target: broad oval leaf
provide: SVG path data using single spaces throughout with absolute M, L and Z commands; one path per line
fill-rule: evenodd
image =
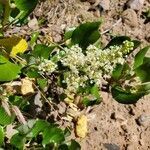
M 109 46 L 114 46 L 115 45 L 119 46 L 123 44 L 123 42 L 127 40 L 128 41 L 132 41 L 134 44 L 134 48 L 132 49 L 136 49 L 141 43 L 141 42 L 136 40 L 132 40 L 127 36 L 117 36 L 113 38 L 107 45 L 104 49 L 111 47 Z
M 36 6 L 38 2 L 38 0 L 30 0 L 32 1 L 26 0 L 14 0 L 15 4 L 20 11 L 19 15 L 18 13 L 18 17 L 17 20 L 19 18 L 20 21 L 22 21 L 33 11 Z
M 139 66 L 143 64 L 143 61 L 145 56 L 148 51 L 149 49 L 150 51 L 150 46 L 148 46 L 142 49 L 135 55 L 134 64 L 134 69 L 139 67 Z
M 20 135 L 18 132 L 17 134 L 13 135 L 10 141 L 11 144 L 20 150 L 22 150 L 24 146 L 26 140 L 24 135 Z
M 45 45 L 41 44 L 37 44 L 34 48 L 33 52 L 32 50 L 32 55 L 35 57 L 42 58 L 43 56 L 44 59 L 48 59 L 49 58 L 51 53 L 56 46 L 51 46 L 49 47 Z
M 50 124 L 47 122 L 43 120 L 37 120 L 34 126 L 31 131 L 33 137 L 36 137 L 39 133 L 44 131 L 44 129 L 48 127 Z
M 81 150 L 81 147 L 79 143 L 74 140 L 71 140 L 71 145 L 69 146 L 69 150 Z
M 114 86 L 113 88 L 112 86 L 111 92 L 114 99 L 120 103 L 125 104 L 131 104 L 135 103 L 143 96 L 145 95 L 142 93 L 133 93 L 126 91 L 120 87 L 118 86 Z
M 0 46 L 4 46 L 2 47 L 6 48 L 6 50 L 11 57 L 15 57 L 18 53 L 23 53 L 27 50 L 28 46 L 27 42 L 23 39 L 19 37 L 14 36 L 12 37 L 0 39 Z
M 0 55 L 0 81 L 9 81 L 13 80 L 17 78 L 20 72 L 21 68 L 21 67 L 16 64 L 14 64 L 9 61 L 4 57 Z
M 139 66 L 139 67 L 134 70 L 136 74 L 140 79 L 142 82 L 150 82 L 150 58 L 146 57 L 143 59 L 143 64 Z
M 75 44 L 79 44 L 80 47 L 84 50 L 91 44 L 95 43 L 100 37 L 100 34 L 98 30 L 101 23 L 100 21 L 98 22 L 89 22 L 82 24 L 76 28 L 73 32 L 71 37 L 71 41 L 73 45 Z
M 43 133 L 43 139 L 42 144 L 45 145 L 49 144 L 50 143 L 61 144 L 65 139 L 63 131 L 59 128 L 55 127 L 52 127 L 50 126 L 46 128 Z
M 5 108 L 0 107 L 0 125 L 6 126 L 7 125 L 11 124 L 12 120 L 13 122 L 13 117 L 9 116 L 4 109 Z

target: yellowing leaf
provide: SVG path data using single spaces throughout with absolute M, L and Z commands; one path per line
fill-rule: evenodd
M 27 42 L 23 39 L 19 37 L 15 37 L 15 36 L 13 37 L 0 39 L 0 46 L 4 47 L 8 53 L 9 53 L 11 57 L 15 57 L 18 53 L 23 53 L 27 50 L 28 46 Z
M 81 138 L 84 138 L 86 136 L 87 132 L 87 117 L 85 115 L 81 115 L 83 116 L 78 117 L 76 127 L 76 135 Z
M 34 89 L 33 86 L 32 81 L 28 80 L 30 79 L 24 78 L 26 79 L 22 79 L 21 82 L 22 82 L 21 89 L 21 94 L 23 95 L 27 95 L 33 93 L 34 93 Z
M 68 104 L 73 103 L 74 99 L 74 95 L 72 94 L 73 95 L 69 94 L 68 94 L 66 98 L 63 100 Z

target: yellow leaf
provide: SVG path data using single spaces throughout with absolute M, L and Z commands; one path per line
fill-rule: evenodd
M 32 81 L 31 81 L 27 78 L 25 78 L 20 81 L 22 82 L 21 89 L 21 94 L 23 95 L 27 95 L 33 93 L 34 93 L 34 89 L 33 86 Z
M 23 53 L 27 50 L 28 46 L 27 42 L 23 39 L 19 37 L 15 37 L 15 36 L 13 37 L 0 39 L 0 46 L 4 47 L 8 53 L 9 53 L 11 57 L 15 57 L 18 53 Z
M 76 127 L 76 135 L 81 138 L 84 138 L 86 136 L 87 132 L 87 117 L 85 115 L 81 115 L 83 116 L 78 117 Z

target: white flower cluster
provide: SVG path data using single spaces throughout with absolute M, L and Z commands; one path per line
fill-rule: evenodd
M 105 77 L 109 78 L 111 75 L 113 70 L 117 63 L 122 64 L 123 64 L 125 60 L 123 56 L 125 55 L 132 50 L 134 46 L 134 42 L 124 41 L 122 46 L 112 46 L 103 50 L 94 46 L 95 45 L 91 45 L 87 48 L 85 53 L 83 53 L 82 49 L 77 45 L 75 45 L 70 48 L 64 48 L 64 50 L 59 52 L 55 57 L 59 56 L 57 60 L 57 61 L 61 61 L 62 64 L 70 69 L 70 70 L 65 72 L 64 75 L 64 81 L 67 85 L 67 87 L 66 91 L 70 93 L 76 93 L 79 87 L 85 87 L 87 83 L 87 81 L 89 81 L 98 85 L 101 85 L 101 79 Z M 48 60 L 44 59 L 38 67 L 40 73 L 46 73 L 49 75 L 57 69 L 57 62 L 52 61 L 53 59 L 52 60 Z
M 57 66 L 57 64 L 50 60 L 45 59 L 44 58 L 40 64 L 39 63 L 38 69 L 40 74 L 42 74 L 47 73 L 45 74 L 49 75 L 56 70 Z
M 67 73 L 66 77 L 64 82 L 67 83 L 67 90 L 71 92 L 75 93 L 80 86 L 83 87 L 86 85 L 86 81 L 90 80 L 90 82 L 94 82 L 95 84 L 100 85 L 101 83 L 101 77 L 105 77 L 109 78 L 110 77 L 115 66 L 119 63 L 119 64 L 123 64 L 125 60 L 123 56 L 132 50 L 134 46 L 134 42 L 124 41 L 122 46 L 112 46 L 104 50 L 98 48 L 93 45 L 90 45 L 87 49 L 85 54 L 83 53 L 81 48 L 77 45 L 75 45 L 70 48 L 66 48 L 64 49 L 65 55 L 60 60 L 63 65 L 69 67 L 71 71 Z M 84 72 L 81 75 L 80 72 Z

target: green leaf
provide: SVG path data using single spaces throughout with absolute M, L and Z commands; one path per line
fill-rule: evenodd
M 43 139 L 42 144 L 45 145 L 49 143 L 52 143 L 59 144 L 65 140 L 63 131 L 59 128 L 55 127 L 52 127 L 50 126 L 46 128 L 43 133 Z
M 38 69 L 36 68 L 29 67 L 24 70 L 25 72 L 24 73 L 30 78 L 38 78 L 42 76 L 38 73 Z
M 69 150 L 68 145 L 66 144 L 61 144 L 58 148 L 58 150 Z
M 92 106 L 100 103 L 102 98 L 101 99 L 100 92 L 100 88 L 99 90 L 98 86 L 95 85 L 93 86 L 89 89 L 90 91 L 89 92 L 89 96 L 84 97 L 82 101 L 82 103 L 86 106 Z
M 71 28 L 70 28 L 65 32 L 64 36 L 64 40 L 67 40 L 71 38 L 74 30 L 75 30 L 75 27 Z
M 117 64 L 117 65 L 114 69 L 112 73 L 112 78 L 115 80 L 117 80 L 121 77 L 123 69 L 124 66 L 120 64 Z
M 20 11 L 20 12 L 18 16 L 21 21 L 22 21 L 33 11 L 36 6 L 38 2 L 38 0 L 31 0 L 33 1 L 25 0 L 14 0 L 15 4 Z
M 131 104 L 135 103 L 143 96 L 145 95 L 142 93 L 131 93 L 130 91 L 126 91 L 120 87 L 118 86 L 114 86 L 113 88 L 112 86 L 111 92 L 114 99 L 120 103 L 125 104 Z
M 45 87 L 46 87 L 48 82 L 47 83 L 47 79 L 37 79 L 37 82 L 39 86 L 43 91 Z
M 33 32 L 31 35 L 30 45 L 33 46 L 37 40 L 39 35 L 39 32 Z
M 55 46 L 48 47 L 48 46 L 41 44 L 37 44 L 34 48 L 33 52 L 32 50 L 32 55 L 36 57 L 42 58 L 43 56 L 44 59 L 48 59 L 49 58 L 51 53 L 55 47 Z
M 43 120 L 37 120 L 37 121 L 31 132 L 33 137 L 36 137 L 39 133 L 44 131 L 44 129 L 48 127 L 50 124 L 47 122 Z
M 79 143 L 74 140 L 71 140 L 71 145 L 69 146 L 69 150 L 81 150 L 81 147 Z
M 136 88 L 137 88 L 139 93 L 143 93 L 144 95 L 149 94 L 150 94 L 150 82 L 145 82 L 147 83 L 143 83 L 141 84 L 136 86 Z
M 137 68 L 143 64 L 143 61 L 145 56 L 148 51 L 149 49 L 150 51 L 150 46 L 148 46 L 142 49 L 135 55 L 134 64 L 134 69 Z
M 20 150 L 23 150 L 24 145 L 26 141 L 25 137 L 24 136 L 19 134 L 18 132 L 17 134 L 13 135 L 10 141 L 11 144 L 16 147 Z
M 9 61 L 4 57 L 0 55 L 0 81 L 9 81 L 13 80 L 17 78 L 19 73 L 20 73 L 20 69 L 21 69 L 18 65 L 14 64 Z
M 118 46 L 122 45 L 124 41 L 128 40 L 128 41 L 132 40 L 128 37 L 126 36 L 117 36 L 113 38 L 107 45 L 107 46 L 103 49 L 108 48 L 111 46 L 118 45 Z
M 3 107 L 0 107 L 0 125 L 6 126 L 7 125 L 11 124 L 11 123 L 13 119 L 13 117 L 10 117 L 6 112 Z
M 79 44 L 80 47 L 84 50 L 91 44 L 95 43 L 100 37 L 100 34 L 98 30 L 101 23 L 100 21 L 98 22 L 90 22 L 82 24 L 76 28 L 73 32 L 71 37 L 71 41 L 73 45 L 78 44 Z
M 104 49 L 111 47 L 109 46 L 114 46 L 115 45 L 119 46 L 123 44 L 123 42 L 127 40 L 128 41 L 132 41 L 134 44 L 134 48 L 132 49 L 136 49 L 141 43 L 140 41 L 134 40 L 133 41 L 127 36 L 117 36 L 113 38 L 107 45 Z
M 98 99 L 100 99 L 101 98 L 100 93 L 100 88 L 99 90 L 98 86 L 94 85 L 91 89 L 90 91 L 92 95 L 96 97 Z
M 146 57 L 143 59 L 143 64 L 141 65 L 137 68 L 135 70 L 136 75 L 140 78 L 142 82 L 149 82 L 150 80 L 150 58 Z
M 0 148 L 3 143 L 4 141 L 4 131 L 2 126 L 0 126 Z

